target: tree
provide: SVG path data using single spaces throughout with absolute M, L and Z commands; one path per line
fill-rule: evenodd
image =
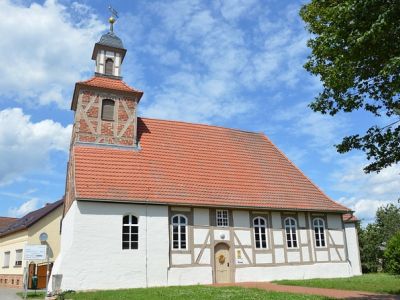
M 365 229 L 360 228 L 358 229 L 359 237 L 361 261 L 363 272 L 372 272 L 381 271 L 382 265 L 386 266 L 386 263 L 384 254 L 384 250 L 391 238 L 400 231 L 400 205 L 399 207 L 393 204 L 391 204 L 378 208 L 374 223 L 368 224 Z
M 400 231 L 398 231 L 389 241 L 386 249 L 384 253 L 385 263 L 385 271 L 389 273 L 394 274 L 400 275 Z
M 339 112 L 350 112 L 361 109 L 365 110 L 375 116 L 394 116 L 394 121 L 381 129 L 375 125 L 370 127 L 363 135 L 357 134 L 344 137 L 341 143 L 336 146 L 338 153 L 345 153 L 355 148 L 364 151 L 368 160 L 373 161 L 364 168 L 364 172 L 378 172 L 384 168 L 400 161 L 400 82 L 400 0 L 312 0 L 309 4 L 304 5 L 299 13 L 313 37 L 307 42 L 312 51 L 304 67 L 312 74 L 319 76 L 323 84 L 323 90 L 310 105 L 311 109 L 317 112 L 334 116 Z

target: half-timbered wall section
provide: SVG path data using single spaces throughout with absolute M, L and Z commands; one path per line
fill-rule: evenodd
M 347 264 L 348 257 L 345 242 L 345 232 L 341 214 L 326 213 L 293 212 L 228 210 L 229 225 L 225 227 L 219 227 L 216 223 L 216 211 L 219 209 L 209 208 L 169 207 L 170 240 L 173 241 L 172 217 L 176 215 L 185 215 L 188 221 L 187 236 L 187 249 L 173 249 L 172 242 L 170 248 L 170 268 L 180 268 L 209 267 L 215 271 L 214 249 L 217 244 L 224 243 L 229 246 L 230 266 L 230 281 L 243 281 L 240 275 L 247 270 L 261 267 L 268 268 L 271 272 L 271 267 L 280 267 L 297 265 L 310 266 L 315 264 L 338 263 Z M 255 235 L 254 219 L 260 217 L 267 222 L 264 231 L 264 246 L 255 240 L 261 238 Z M 288 233 L 285 227 L 285 221 L 288 217 L 295 220 L 295 230 L 291 233 L 297 243 L 288 244 Z M 319 232 L 320 236 L 316 237 L 313 220 L 320 219 L 318 223 L 324 226 Z M 319 239 L 318 245 L 315 238 Z M 258 276 L 257 278 L 269 279 Z M 320 277 L 325 275 L 319 273 Z M 213 278 L 215 282 L 215 273 Z
M 121 96 L 119 98 L 115 93 L 97 92 L 86 90 L 81 90 L 78 97 L 77 109 L 75 115 L 72 143 L 78 142 L 89 143 L 105 144 L 121 146 L 135 146 L 136 110 L 136 103 L 135 99 Z M 110 100 L 114 101 L 113 117 L 105 119 L 102 115 L 103 101 L 108 101 Z M 108 108 L 107 114 L 113 108 Z

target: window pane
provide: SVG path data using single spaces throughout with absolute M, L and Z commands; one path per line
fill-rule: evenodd
M 123 219 L 123 224 L 129 224 L 129 216 L 124 216 Z
M 122 239 L 124 241 L 129 241 L 129 234 L 123 234 Z
M 122 249 L 129 249 L 129 242 L 123 242 L 122 245 Z
M 131 233 L 136 233 L 137 235 L 138 231 L 138 227 L 136 226 L 132 226 L 131 229 Z
M 266 243 L 265 239 L 262 243 L 262 247 L 265 248 L 266 248 Z
M 178 241 L 174 240 L 173 243 L 173 247 L 174 249 L 178 249 L 179 248 L 178 243 Z
M 317 238 L 316 242 L 316 246 L 319 247 L 320 246 L 320 242 Z
M 128 226 L 123 226 L 123 233 L 129 233 L 129 231 L 130 227 Z
M 138 242 L 131 242 L 131 249 L 138 249 Z
M 183 241 L 181 243 L 181 248 L 186 249 L 186 243 L 187 242 Z
M 293 247 L 297 247 L 297 241 L 295 239 L 293 242 Z
M 256 218 L 254 220 L 254 225 L 259 225 L 259 220 L 260 219 Z
M 262 234 L 265 234 L 265 227 L 261 227 L 260 230 Z
M 131 241 L 133 241 L 137 242 L 138 240 L 138 235 L 136 234 L 131 234 Z
M 287 242 L 287 245 L 290 249 L 292 247 L 292 243 L 289 239 Z
M 132 220 L 131 224 L 138 224 L 138 220 L 137 217 L 132 215 L 131 218 L 132 216 Z
M 186 224 L 186 221 L 184 217 L 182 215 L 180 218 L 180 224 Z
M 260 244 L 259 240 L 256 240 L 256 244 L 255 242 L 256 246 L 256 248 L 260 248 Z
M 322 240 L 321 242 L 321 246 L 325 247 L 325 240 Z

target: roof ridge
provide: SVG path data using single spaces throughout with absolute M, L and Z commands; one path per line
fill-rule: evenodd
M 246 133 L 257 134 L 255 135 L 262 134 L 263 133 L 252 131 L 239 129 L 221 126 L 219 125 L 213 125 L 209 124 L 197 123 L 185 121 L 181 121 L 164 119 L 153 118 L 143 117 L 137 117 L 140 119 L 145 120 L 149 120 L 165 122 L 170 123 L 179 123 L 183 125 L 188 125 L 186 124 L 202 127 L 207 127 L 221 129 Z
M 281 151 L 266 135 L 261 133 L 261 134 L 263 137 L 264 138 L 271 143 L 274 148 L 286 159 L 287 159 L 289 163 L 303 175 L 306 179 L 309 182 L 329 200 L 335 203 L 336 204 L 341 206 L 349 211 L 351 211 L 351 210 L 336 201 L 335 201 L 317 186 L 302 170 L 298 167 Z

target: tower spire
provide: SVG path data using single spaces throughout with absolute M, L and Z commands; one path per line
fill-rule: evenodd
M 110 32 L 113 33 L 113 25 L 116 21 L 118 18 L 118 12 L 111 6 L 108 7 L 108 8 L 111 13 L 111 15 L 108 20 L 110 24 Z

